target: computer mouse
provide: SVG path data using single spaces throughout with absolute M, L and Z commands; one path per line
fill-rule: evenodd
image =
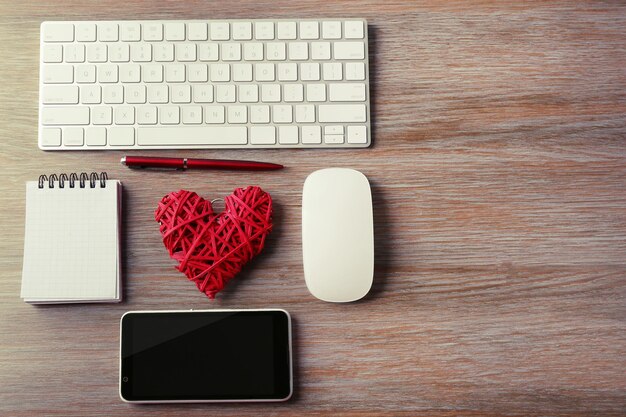
M 373 215 L 370 185 L 366 177 L 359 171 L 343 168 L 328 168 L 312 172 L 304 182 L 302 202 L 302 241 L 305 282 L 312 295 L 321 300 L 329 302 L 348 302 L 360 299 L 368 293 L 373 281 L 374 259 Z

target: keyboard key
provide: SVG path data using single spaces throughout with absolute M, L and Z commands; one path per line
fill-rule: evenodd
M 187 79 L 191 82 L 208 82 L 208 70 L 206 64 L 191 64 L 187 66 L 188 72 Z
M 344 142 L 344 135 L 340 134 L 336 134 L 332 135 L 324 135 L 324 143 L 331 144 L 343 144 Z
M 112 127 L 108 129 L 108 137 L 109 145 L 114 146 L 130 146 L 134 145 L 135 141 L 135 129 L 132 127 Z
M 159 119 L 162 124 L 180 124 L 180 108 L 177 106 L 162 106 L 159 110 Z
M 247 106 L 228 106 L 228 122 L 232 124 L 236 124 L 247 123 Z
M 116 106 L 114 112 L 114 120 L 115 124 L 120 125 L 130 125 L 134 124 L 135 120 L 134 107 L 130 106 Z
M 274 22 L 255 22 L 255 39 L 260 40 L 274 40 Z
M 45 147 L 55 147 L 61 145 L 61 128 L 44 128 L 41 132 L 41 145 Z
M 67 23 L 53 23 L 47 22 L 42 25 L 42 40 L 45 42 L 72 42 L 74 39 L 74 25 Z
M 98 85 L 86 85 L 80 87 L 80 99 L 81 103 L 86 104 L 101 104 L 101 87 Z
M 251 123 L 259 124 L 260 123 L 270 123 L 270 107 L 267 105 L 255 105 L 250 107 L 250 119 Z
M 296 33 L 296 26 L 297 28 L 296 22 L 277 22 L 278 35 L 278 39 L 283 40 L 294 40 L 297 38 Z
M 195 22 L 187 24 L 187 36 L 188 40 L 193 41 L 206 41 L 208 38 L 208 28 L 206 23 Z
M 191 103 L 191 85 L 171 85 L 171 103 Z
M 185 40 L 185 24 L 178 22 L 176 23 L 165 23 L 165 39 L 168 41 L 181 41 Z
M 244 84 L 239 86 L 239 92 L 238 96 L 241 103 L 255 103 L 259 101 L 258 85 L 254 84 L 250 84 L 248 85 Z
M 255 64 L 256 81 L 275 81 L 275 69 L 274 64 L 268 63 L 261 64 Z
M 348 126 L 347 133 L 347 137 L 348 143 L 363 144 L 367 143 L 366 126 Z
M 321 126 L 302 126 L 301 131 L 302 129 L 302 144 L 321 144 L 322 140 L 321 139 Z
M 60 84 L 71 83 L 73 82 L 74 74 L 73 75 L 74 70 L 71 65 L 45 65 L 43 68 L 43 82 L 46 84 Z
M 176 57 L 177 61 L 182 62 L 196 61 L 196 45 L 192 43 L 181 43 L 176 45 Z
M 221 124 L 225 123 L 225 110 L 224 106 L 218 105 L 213 106 L 205 106 L 204 109 L 205 119 L 205 123 L 210 124 Z
M 141 65 L 142 73 L 142 78 L 145 83 L 163 83 L 163 65 L 159 64 L 147 64 L 142 66 Z
M 136 83 L 140 82 L 141 78 L 141 66 L 137 64 L 123 64 L 119 66 L 119 75 L 121 83 Z
M 358 101 L 360 102 L 365 101 L 366 97 L 365 84 L 357 83 L 330 83 L 329 86 L 329 101 Z
M 251 43 L 246 43 L 244 46 L 244 60 L 249 61 L 259 61 L 263 60 L 263 44 L 258 42 L 253 42 Z
M 252 82 L 252 64 L 234 64 L 232 67 L 233 74 L 232 75 L 233 81 L 240 82 Z
M 97 26 L 97 32 L 98 40 L 104 42 L 114 42 L 118 41 L 119 37 L 118 28 L 118 24 L 114 23 L 99 23 Z
M 232 34 L 233 40 L 252 40 L 252 22 L 232 22 Z
M 234 85 L 217 85 L 215 88 L 215 98 L 216 102 L 223 103 L 234 103 L 236 100 L 236 89 Z
M 99 67 L 97 72 L 98 78 L 98 82 L 103 83 L 118 83 L 118 65 L 108 64 L 107 65 L 103 65 Z
M 289 53 L 288 54 L 290 60 L 308 60 L 308 43 L 304 42 L 291 42 L 288 46 Z
M 143 41 L 163 41 L 163 25 L 160 23 L 142 23 Z
M 103 44 L 88 44 L 87 47 L 87 61 L 91 63 L 102 63 L 107 61 L 107 45 Z
M 156 84 L 158 85 L 151 85 L 147 86 L 147 90 L 148 102 L 154 104 L 161 104 L 168 103 L 169 97 L 169 90 L 167 85 L 162 85 Z
M 174 61 L 174 44 L 168 43 L 158 43 L 153 45 L 153 54 L 155 62 L 170 62 Z
M 299 27 L 300 29 L 300 39 L 311 40 L 315 39 L 319 39 L 319 23 L 316 21 L 305 21 L 300 23 Z
M 266 48 L 267 60 L 274 61 L 284 61 L 286 58 L 286 44 L 283 42 L 270 42 L 266 44 Z
M 365 64 L 361 62 L 349 62 L 345 64 L 346 70 L 346 80 L 365 80 Z
M 80 23 L 75 26 L 76 41 L 81 42 L 96 42 L 96 25 L 93 23 Z
M 95 65 L 77 65 L 76 68 L 76 83 L 95 83 L 96 79 L 96 69 Z
M 341 60 L 363 60 L 365 56 L 364 42 L 336 42 L 333 44 L 334 52 L 334 58 Z
M 186 106 L 182 108 L 182 124 L 202 124 L 202 107 L 198 106 Z
M 221 55 L 223 61 L 241 61 L 241 43 L 222 43 L 222 51 Z
M 322 39 L 341 39 L 341 21 L 324 21 L 322 24 Z
M 196 103 L 208 103 L 213 102 L 213 85 L 200 84 L 193 87 L 193 101 Z
M 283 87 L 283 100 L 286 102 L 301 102 L 304 100 L 303 85 L 301 84 L 285 84 Z
M 42 125 L 84 125 L 89 124 L 89 107 L 81 106 L 74 106 L 70 107 L 64 106 L 66 107 L 43 107 L 41 110 L 42 113 L 41 118 Z
M 141 29 L 139 23 L 131 23 L 125 22 L 120 25 L 120 38 L 122 41 L 133 42 L 141 40 Z
M 312 102 L 322 102 L 326 101 L 326 84 L 307 84 L 306 93 L 306 97 L 307 101 Z
M 272 108 L 272 115 L 274 123 L 292 123 L 293 119 L 293 110 L 291 105 L 274 105 Z
M 226 82 L 230 81 L 230 66 L 227 64 L 214 64 L 210 66 L 210 77 L 211 81 L 218 82 Z
M 61 63 L 63 60 L 63 46 L 59 44 L 49 44 L 43 46 L 43 63 Z
M 104 103 L 109 104 L 119 104 L 123 103 L 123 97 L 124 99 L 123 90 L 123 86 L 119 85 L 109 85 L 103 87 L 103 99 Z
M 366 122 L 366 105 L 358 104 L 360 105 L 319 105 L 318 112 L 319 121 L 323 123 L 326 122 L 330 123 L 343 122 Z
M 54 86 L 50 85 L 48 86 L 44 86 L 42 90 L 42 99 L 44 104 L 78 104 L 79 91 L 77 86 Z
M 255 144 L 262 144 L 260 145 L 269 144 L 276 144 L 275 127 L 273 126 L 251 126 L 250 129 L 250 143 L 254 145 Z
M 364 26 L 362 21 L 346 21 L 344 24 L 344 31 L 346 39 L 364 39 Z
M 65 146 L 82 146 L 84 143 L 84 133 L 83 128 L 70 127 L 63 129 L 62 139 Z
M 85 142 L 87 146 L 106 146 L 106 129 L 103 127 L 90 127 L 85 129 Z
M 279 126 L 279 144 L 298 144 L 298 126 Z
M 279 63 L 278 66 L 278 81 L 297 81 L 297 63 Z
M 218 47 L 218 43 L 203 43 L 198 46 L 198 53 L 200 61 L 217 61 L 219 58 Z
M 182 64 L 167 64 L 164 66 L 165 70 L 165 78 L 167 82 L 185 82 L 185 66 Z
M 324 134 L 327 135 L 339 134 L 343 135 L 344 133 L 344 129 L 343 125 L 328 125 L 324 127 Z
M 170 146 L 174 147 L 184 145 L 242 145 L 247 143 L 247 128 L 243 126 L 180 126 L 175 128 L 165 127 L 139 127 L 137 130 L 139 145 L 153 145 Z
M 146 104 L 146 87 L 143 85 L 128 85 L 124 87 L 124 92 L 126 103 L 131 104 Z
M 140 106 L 136 108 L 137 116 L 137 123 L 139 124 L 148 125 L 157 124 L 157 107 L 152 105 L 143 105 L 145 106 Z
M 320 65 L 317 63 L 304 63 L 300 64 L 300 74 L 301 80 L 306 81 L 320 81 Z
M 323 63 L 323 79 L 326 81 L 337 81 L 342 80 L 343 76 L 342 71 L 342 65 L 339 63 Z
M 228 22 L 215 22 L 210 24 L 210 40 L 229 40 L 230 37 L 229 24 Z
M 121 43 L 118 43 L 110 45 L 109 50 L 109 58 L 111 62 L 129 62 L 130 58 L 130 49 L 129 44 Z
M 296 105 L 296 123 L 311 123 L 315 122 L 315 105 Z
M 314 60 L 329 60 L 331 56 L 330 46 L 330 42 L 311 42 L 311 58 Z
M 131 46 L 131 57 L 132 61 L 137 62 L 150 62 L 152 59 L 152 45 L 147 43 L 132 43 Z
M 96 106 L 92 108 L 92 123 L 95 125 L 112 125 L 112 108 L 108 106 Z
M 64 46 L 64 56 L 65 62 L 70 63 L 81 63 L 85 62 L 85 46 L 81 44 L 69 44 Z

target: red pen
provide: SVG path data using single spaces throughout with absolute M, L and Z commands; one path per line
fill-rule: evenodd
M 153 157 L 135 156 L 125 156 L 121 158 L 121 164 L 133 168 L 172 168 L 185 170 L 186 169 L 215 169 L 238 170 L 273 170 L 282 169 L 283 165 L 271 163 L 248 161 L 185 158 Z

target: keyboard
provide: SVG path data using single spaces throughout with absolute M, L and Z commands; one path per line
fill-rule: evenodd
M 371 139 L 367 22 L 359 19 L 321 20 L 64 21 L 41 23 L 40 43 L 39 148 L 45 150 L 180 149 L 237 148 L 360 148 L 370 146 Z

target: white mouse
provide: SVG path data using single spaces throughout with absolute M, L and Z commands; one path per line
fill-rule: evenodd
M 304 272 L 306 284 L 311 294 L 321 300 L 331 302 L 348 302 L 360 299 L 366 295 L 370 289 L 373 281 L 374 259 L 373 217 L 371 192 L 368 180 L 361 172 L 352 169 L 338 168 L 329 168 L 316 171 L 309 175 L 304 183 L 302 209 L 302 239 Z

